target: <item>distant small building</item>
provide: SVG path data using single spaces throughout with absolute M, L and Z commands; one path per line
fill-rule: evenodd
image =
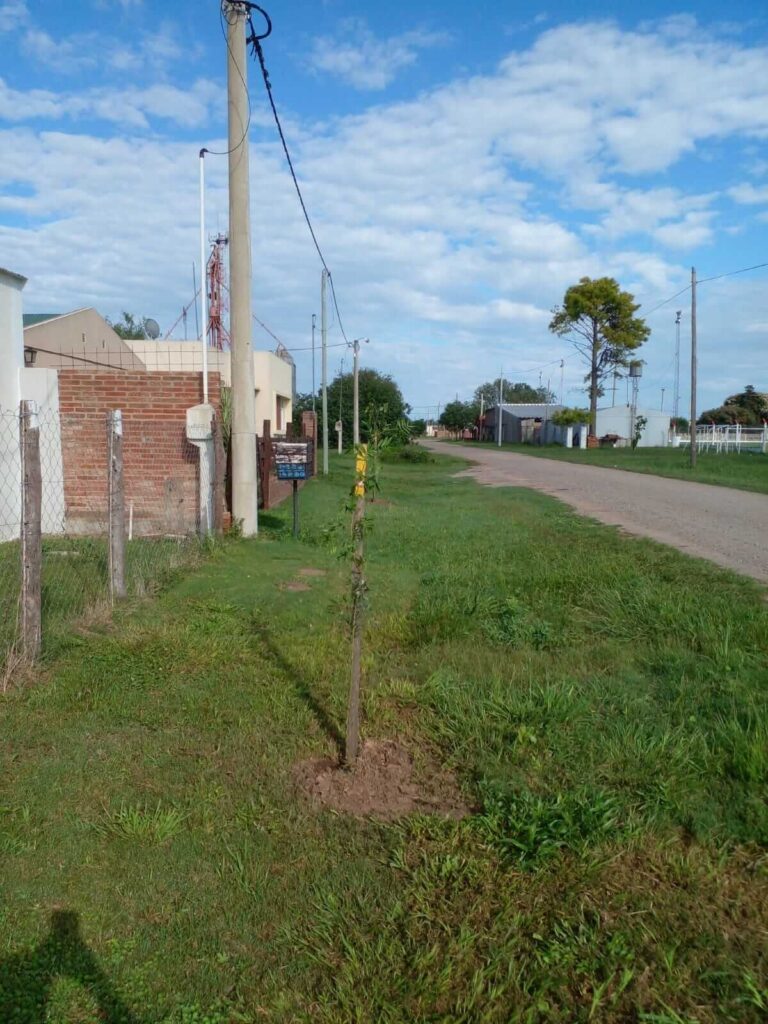
M 633 432 L 632 411 L 631 405 L 618 405 L 597 410 L 596 433 L 598 439 L 611 435 L 616 436 L 619 440 L 616 444 L 631 445 Z M 638 447 L 664 447 L 670 443 L 670 429 L 671 415 L 665 412 L 638 407 L 635 413 L 636 417 L 643 417 L 646 422 L 641 431 Z
M 483 435 L 484 440 L 496 440 L 498 436 L 498 424 L 499 408 L 501 409 L 501 438 L 503 443 L 539 443 L 542 425 L 548 422 L 555 413 L 564 407 L 558 404 L 534 403 L 505 403 L 500 406 L 498 404 L 486 410 L 484 418 Z

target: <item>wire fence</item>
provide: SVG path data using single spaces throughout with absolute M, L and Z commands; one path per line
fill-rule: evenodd
M 180 571 L 200 561 L 205 549 L 200 537 L 214 526 L 212 473 L 197 447 L 177 435 L 171 455 L 142 450 L 141 426 L 133 422 L 120 437 L 122 458 L 118 467 L 111 457 L 110 440 L 114 414 L 42 412 L 33 419 L 23 412 L 0 412 L 0 688 L 7 688 L 20 665 L 29 660 L 27 576 L 36 572 L 28 563 L 39 557 L 39 620 L 43 655 L 55 649 L 57 642 L 79 619 L 108 612 L 114 600 L 114 539 L 117 535 L 123 560 L 123 586 L 118 595 L 141 596 L 154 593 Z M 34 454 L 38 448 L 39 528 L 38 543 L 23 544 L 29 530 L 28 498 L 35 485 L 35 459 L 25 459 L 25 437 L 34 439 Z M 120 524 L 116 528 L 115 485 L 119 469 Z

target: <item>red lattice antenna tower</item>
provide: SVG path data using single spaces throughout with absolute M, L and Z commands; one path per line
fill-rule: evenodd
M 227 236 L 219 234 L 212 241 L 211 253 L 206 270 L 208 294 L 209 322 L 208 326 L 209 344 L 212 348 L 219 350 L 230 347 L 230 335 L 224 321 L 225 314 L 227 310 L 226 297 L 227 288 L 225 274 L 225 267 L 223 251 L 229 240 Z

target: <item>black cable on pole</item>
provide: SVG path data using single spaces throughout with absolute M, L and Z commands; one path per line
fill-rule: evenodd
M 229 55 L 232 59 L 245 90 L 248 104 L 248 118 L 241 137 L 236 145 L 225 150 L 219 151 L 203 148 L 200 152 L 201 158 L 206 154 L 227 156 L 240 147 L 247 136 L 251 124 L 252 112 L 250 96 L 245 80 L 230 47 L 227 33 L 224 27 L 224 6 L 225 0 L 221 1 L 219 13 L 221 31 L 225 41 Z M 265 12 L 263 12 L 269 25 L 269 31 L 265 34 L 268 35 L 271 30 L 271 22 Z M 252 23 L 249 15 L 249 23 L 253 31 Z
M 265 60 L 261 40 L 269 36 L 272 30 L 271 20 L 266 12 L 260 6 L 247 0 L 235 0 L 247 8 L 250 30 L 250 34 L 247 41 L 258 59 L 267 95 L 284 153 L 305 220 L 313 242 L 323 267 L 327 271 L 335 313 L 344 342 L 349 344 L 342 321 L 332 275 L 320 246 L 303 197 L 274 99 L 271 82 Z M 266 19 L 267 31 L 261 34 L 255 32 L 251 15 L 252 10 L 256 10 Z

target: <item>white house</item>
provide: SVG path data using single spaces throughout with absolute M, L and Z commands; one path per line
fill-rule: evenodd
M 42 510 L 42 528 L 45 533 L 54 533 L 62 529 L 64 507 L 61 444 L 58 415 L 58 382 L 55 370 L 31 366 L 25 363 L 22 293 L 27 280 L 22 275 L 0 268 L 0 542 L 17 539 L 20 532 L 21 500 L 21 468 L 19 434 L 19 413 L 21 400 L 35 401 L 39 415 L 42 477 L 46 498 Z
M 597 410 L 596 434 L 599 438 L 608 435 L 616 435 L 627 444 L 631 443 L 633 430 L 631 405 L 618 405 Z M 669 445 L 670 413 L 638 407 L 635 412 L 636 417 L 643 417 L 646 421 L 640 436 L 638 447 L 663 447 Z

